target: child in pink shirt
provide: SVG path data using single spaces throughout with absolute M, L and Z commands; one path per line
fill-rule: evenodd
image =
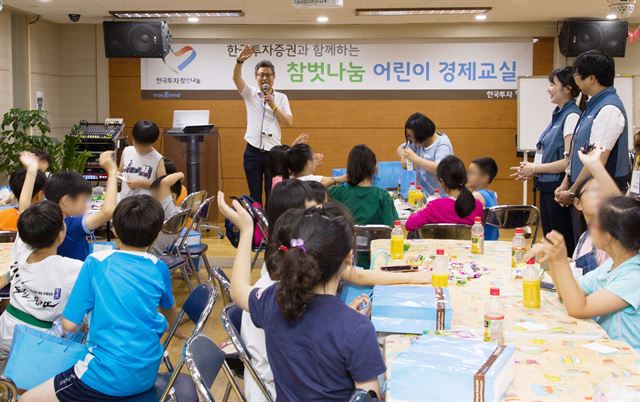
M 408 231 L 416 230 L 427 224 L 434 223 L 444 223 L 473 225 L 476 216 L 482 217 L 483 211 L 482 203 L 474 197 L 472 193 L 466 187 L 467 180 L 466 169 L 464 163 L 460 159 L 453 155 L 449 155 L 440 161 L 437 168 L 437 176 L 445 191 L 449 197 L 438 198 L 428 203 L 426 207 L 410 216 L 407 221 L 405 226 Z

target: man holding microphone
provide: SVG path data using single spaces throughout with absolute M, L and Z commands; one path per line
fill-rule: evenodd
M 243 164 L 251 197 L 258 202 L 262 202 L 263 184 L 267 199 L 271 188 L 271 178 L 266 171 L 268 152 L 274 146 L 281 144 L 281 126 L 290 127 L 293 123 L 293 118 L 288 99 L 284 93 L 274 91 L 275 69 L 270 61 L 264 60 L 257 63 L 255 67 L 255 76 L 257 87 L 248 86 L 242 78 L 242 64 L 254 54 L 252 45 L 246 45 L 237 57 L 237 61 L 233 71 L 233 80 L 245 103 L 247 118 L 247 128 L 244 138 L 247 144 L 244 154 Z

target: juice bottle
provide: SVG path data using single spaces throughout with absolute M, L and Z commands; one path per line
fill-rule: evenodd
M 436 252 L 436 260 L 435 258 L 432 274 L 432 287 L 448 287 L 448 278 L 449 274 L 448 265 L 448 260 L 445 254 L 443 249 L 437 249 Z
M 390 255 L 392 259 L 403 259 L 404 253 L 404 233 L 402 229 L 401 223 L 398 219 L 394 224 L 394 229 L 392 230 L 391 239 Z
M 415 182 L 411 182 L 410 187 L 408 193 L 408 203 L 411 205 L 415 205 L 416 189 L 416 187 Z
M 490 296 L 485 306 L 484 325 L 484 342 L 495 342 L 499 344 L 504 344 L 504 307 L 500 297 L 500 289 L 495 287 L 490 289 Z
M 484 254 L 484 228 L 482 224 L 482 218 L 478 216 L 475 219 L 474 224 L 471 229 L 471 254 Z
M 515 231 L 515 235 L 512 241 L 512 258 L 511 265 L 513 269 L 517 267 L 524 262 L 524 257 L 526 249 L 525 246 L 524 232 L 522 228 L 517 228 Z
M 415 206 L 418 208 L 422 208 L 423 205 L 424 195 L 422 191 L 422 188 L 419 184 L 416 188 L 415 195 Z
M 427 204 L 432 201 L 436 199 L 441 198 L 441 195 L 439 189 L 435 188 L 437 189 L 434 189 L 434 193 L 427 198 Z
M 523 274 L 522 289 L 523 287 L 523 305 L 527 308 L 540 308 L 541 303 L 540 298 L 540 275 L 537 268 L 535 266 L 535 258 L 532 257 L 526 264 Z

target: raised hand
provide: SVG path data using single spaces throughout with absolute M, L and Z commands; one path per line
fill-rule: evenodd
M 243 62 L 249 59 L 253 54 L 253 46 L 249 44 L 246 44 L 242 51 L 238 54 L 237 59 L 238 61 Z
M 110 174 L 117 171 L 117 166 L 114 157 L 114 151 L 105 151 L 100 154 L 99 159 L 99 164 L 106 172 Z
M 241 231 L 252 231 L 254 227 L 254 223 L 253 219 L 237 200 L 233 200 L 231 207 L 226 203 L 223 192 L 219 191 L 217 196 L 218 204 L 220 212 L 236 226 Z
M 39 165 L 39 161 L 35 154 L 32 153 L 32 152 L 24 151 L 20 153 L 20 158 L 19 156 L 20 161 L 24 167 L 25 169 L 30 170 L 30 169 L 37 170 Z

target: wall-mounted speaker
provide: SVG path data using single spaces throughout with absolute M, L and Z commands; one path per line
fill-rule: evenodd
M 593 50 L 599 50 L 613 57 L 624 57 L 628 32 L 628 23 L 624 21 L 592 20 L 570 20 L 563 23 L 558 39 L 560 51 L 564 56 L 571 57 L 575 57 L 586 51 Z
M 163 21 L 104 21 L 103 25 L 106 57 L 111 58 L 161 58 L 166 56 L 170 52 L 171 34 L 167 23 Z

